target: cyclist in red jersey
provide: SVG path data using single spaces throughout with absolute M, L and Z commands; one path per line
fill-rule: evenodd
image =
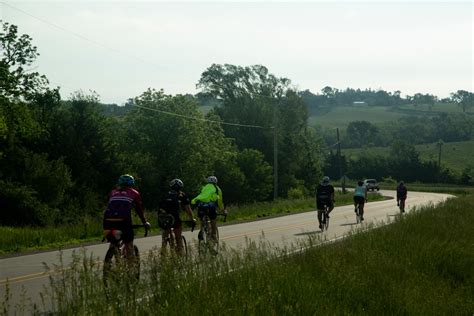
M 146 219 L 144 215 L 144 209 L 140 193 L 134 188 L 135 182 L 133 176 L 126 174 L 119 176 L 117 187 L 110 192 L 108 200 L 108 206 L 104 213 L 103 225 L 104 231 L 116 230 L 121 231 L 123 241 L 126 246 L 127 257 L 133 259 L 134 255 L 133 247 L 134 233 L 132 226 L 132 209 L 134 209 L 144 225 L 149 228 L 150 224 Z

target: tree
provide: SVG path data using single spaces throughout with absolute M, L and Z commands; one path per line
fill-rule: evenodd
M 461 107 L 464 113 L 471 107 L 474 106 L 474 94 L 470 92 L 463 90 L 458 90 L 457 92 L 453 93 L 451 93 L 451 97 L 453 101 Z
M 230 65 L 218 65 L 214 64 L 203 73 L 198 85 L 203 90 L 222 100 L 222 106 L 214 109 L 213 113 L 217 114 L 223 121 L 246 125 L 252 125 L 258 127 L 224 126 L 225 135 L 234 140 L 240 151 L 247 149 L 254 149 L 263 153 L 266 161 L 273 166 L 274 154 L 274 138 L 276 132 L 279 162 L 278 169 L 279 193 L 286 195 L 289 188 L 294 186 L 298 181 L 296 175 L 309 164 L 299 164 L 303 158 L 311 162 L 311 169 L 306 170 L 305 173 L 318 174 L 320 166 L 316 162 L 314 146 L 308 145 L 315 139 L 310 139 L 307 129 L 308 109 L 302 98 L 290 88 L 290 81 L 285 78 L 278 78 L 268 72 L 266 67 L 259 65 L 245 67 Z M 311 187 L 311 183 L 306 183 Z
M 348 143 L 354 147 L 357 147 L 369 145 L 375 145 L 378 140 L 378 132 L 379 134 L 378 128 L 374 125 L 367 121 L 354 121 L 350 122 L 347 128 Z
M 1 27 L 0 38 L 0 51 L 1 55 L 0 66 L 0 99 L 12 99 L 21 96 L 27 98 L 32 94 L 42 90 L 47 83 L 46 77 L 41 75 L 37 72 L 33 72 L 29 69 L 24 68 L 30 66 L 39 54 L 36 47 L 31 44 L 32 38 L 26 34 L 19 36 L 17 26 L 4 22 L 0 20 Z

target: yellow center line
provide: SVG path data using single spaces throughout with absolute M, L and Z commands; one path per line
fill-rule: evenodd
M 228 240 L 240 238 L 247 236 L 252 236 L 273 232 L 286 230 L 290 228 L 295 228 L 304 227 L 309 224 L 313 224 L 316 222 L 313 220 L 308 221 L 296 224 L 286 225 L 264 230 L 256 230 L 239 234 L 224 237 L 220 240 Z M 27 281 L 48 277 L 52 272 L 39 272 L 37 273 L 28 274 L 16 277 L 8 278 L 0 280 L 0 285 L 11 284 L 9 285 Z M 101 261 L 97 263 L 102 263 Z

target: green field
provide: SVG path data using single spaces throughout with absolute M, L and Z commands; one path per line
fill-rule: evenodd
M 445 143 L 442 145 L 441 158 L 441 165 L 457 172 L 462 172 L 467 167 L 474 167 L 474 140 L 469 141 Z M 439 148 L 436 142 L 431 144 L 416 145 L 415 148 L 420 154 L 421 160 L 427 160 L 438 161 Z M 379 155 L 388 156 L 390 151 L 390 147 L 371 147 L 373 148 L 357 149 L 345 149 L 341 151 L 349 157 L 355 158 L 361 155 L 365 151 L 369 151 L 372 153 Z
M 54 268 L 50 280 L 51 289 L 43 289 L 43 297 L 54 304 L 51 314 L 58 315 L 322 315 L 471 315 L 474 310 L 474 211 L 474 197 L 471 195 L 449 200 L 438 207 L 428 206 L 396 218 L 394 223 L 349 236 L 338 242 L 321 247 L 319 237 L 310 235 L 305 242 L 285 249 L 278 249 L 267 242 L 249 243 L 245 249 L 211 257 L 191 256 L 184 260 L 171 257 L 161 257 L 155 252 L 150 252 L 142 262 L 143 272 L 138 283 L 124 266 L 115 272 L 120 275 L 105 293 L 101 280 L 102 267 L 92 258 L 78 254 L 72 266 Z M 27 300 L 21 305 L 11 307 L 7 293 L 0 301 L 0 309 L 6 315 L 29 310 Z
M 397 108 L 377 106 L 341 106 L 330 108 L 322 109 L 317 113 L 310 116 L 308 122 L 309 126 L 319 126 L 333 128 L 345 128 L 351 121 L 368 121 L 374 124 L 390 122 L 406 116 L 416 116 L 437 115 L 440 113 L 462 113 L 462 109 L 458 106 L 451 104 L 435 104 L 431 110 L 426 105 L 422 105 L 415 107 L 412 105 L 404 105 Z M 474 108 L 470 108 L 467 112 L 469 114 L 474 114 Z
M 350 106 L 352 107 L 336 107 L 324 114 L 314 115 L 309 118 L 308 124 L 312 126 L 318 125 L 324 127 L 336 128 L 334 127 L 344 128 L 352 121 L 361 121 L 363 120 L 368 121 L 374 124 L 393 121 L 405 116 L 406 114 L 391 111 L 391 108 L 387 107 Z

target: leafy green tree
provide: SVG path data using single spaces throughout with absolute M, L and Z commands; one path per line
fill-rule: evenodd
M 33 93 L 40 91 L 44 88 L 47 81 L 46 76 L 41 76 L 38 72 L 34 72 L 25 67 L 29 67 L 39 54 L 36 47 L 32 45 L 32 39 L 28 34 L 19 35 L 17 26 L 0 20 L 0 51 L 1 55 L 0 66 L 0 99 L 10 99 L 22 96 L 26 98 Z
M 222 106 L 214 109 L 214 113 L 218 115 L 226 122 L 245 125 L 252 125 L 258 127 L 225 126 L 224 130 L 227 137 L 234 139 L 239 150 L 254 149 L 263 153 L 266 161 L 273 165 L 274 151 L 274 133 L 277 132 L 279 164 L 278 168 L 279 194 L 286 195 L 289 188 L 294 186 L 297 182 L 296 173 L 308 165 L 300 165 L 300 157 L 306 157 L 315 153 L 308 153 L 310 140 L 306 132 L 307 128 L 308 110 L 306 105 L 300 96 L 290 88 L 290 81 L 285 78 L 278 78 L 268 72 L 266 67 L 259 65 L 245 67 L 230 65 L 218 65 L 214 64 L 203 73 L 198 85 L 204 91 L 222 100 Z M 318 173 L 317 164 L 313 164 L 311 169 L 304 173 Z M 276 130 L 269 127 L 277 126 Z
M 220 124 L 203 121 L 204 118 L 195 100 L 179 95 L 175 96 L 167 95 L 161 90 L 157 91 L 149 89 L 134 100 L 134 108 L 120 122 L 120 129 L 115 128 L 116 136 L 120 141 L 119 148 L 122 170 L 137 175 L 141 180 L 144 201 L 156 206 L 162 195 L 169 189 L 168 184 L 170 180 L 177 177 L 183 180 L 187 191 L 191 194 L 197 191 L 207 176 L 214 173 L 216 164 L 226 152 L 233 150 L 228 139 L 225 138 Z M 212 120 L 219 120 L 219 117 L 213 117 Z
M 468 91 L 464 90 L 459 90 L 454 93 L 451 93 L 451 99 L 462 108 L 463 112 L 465 113 L 469 108 L 474 106 L 474 94 Z
M 376 126 L 371 123 L 367 121 L 354 121 L 350 122 L 347 128 L 347 140 L 352 146 L 357 147 L 369 145 L 374 145 L 378 143 L 379 130 Z
M 239 153 L 237 160 L 237 164 L 245 177 L 245 180 L 243 184 L 242 196 L 245 201 L 260 201 L 268 199 L 273 191 L 273 171 L 271 166 L 265 161 L 262 153 L 253 149 L 245 149 Z

